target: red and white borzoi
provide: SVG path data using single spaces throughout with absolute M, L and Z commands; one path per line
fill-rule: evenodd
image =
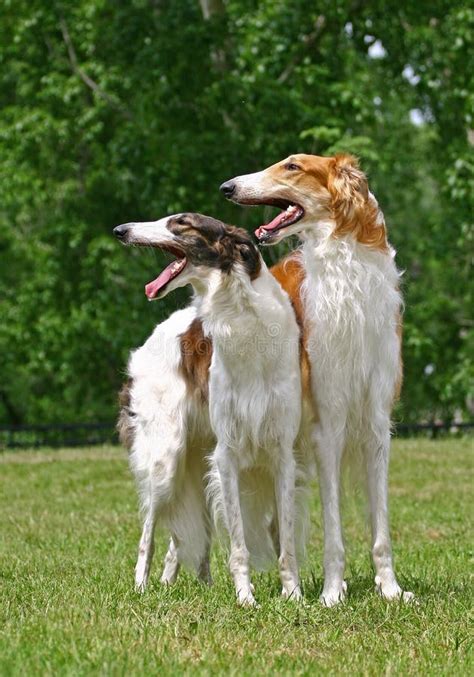
M 394 575 L 388 517 L 388 477 L 391 409 L 399 391 L 402 377 L 401 348 L 401 299 L 398 274 L 394 261 L 394 252 L 387 242 L 384 218 L 361 170 L 352 156 L 321 157 L 297 154 L 259 172 L 237 177 L 223 184 L 221 189 L 227 198 L 244 205 L 272 205 L 285 210 L 269 223 L 259 228 L 255 234 L 263 244 L 273 244 L 296 232 L 303 241 L 302 248 L 277 266 L 272 272 L 288 292 L 302 321 L 305 348 L 309 356 L 313 399 L 317 409 L 318 423 L 315 427 L 325 537 L 323 603 L 330 606 L 344 599 L 346 592 L 344 577 L 345 558 L 340 515 L 340 469 L 344 453 L 351 457 L 360 448 L 366 467 L 372 527 L 372 549 L 377 590 L 387 599 L 412 599 L 412 593 L 402 591 Z
M 211 428 L 218 442 L 209 460 L 211 467 L 209 489 L 214 505 L 221 507 L 230 540 L 230 567 L 239 604 L 255 605 L 249 570 L 249 555 L 260 561 L 274 548 L 271 538 L 272 527 L 278 549 L 283 597 L 299 599 L 300 593 L 295 547 L 295 475 L 298 470 L 293 451 L 301 417 L 300 333 L 289 298 L 268 270 L 246 232 L 198 214 L 180 214 L 149 223 L 135 223 L 118 226 L 114 232 L 126 244 L 154 246 L 172 253 L 177 259 L 145 288 L 149 299 L 162 297 L 176 287 L 192 284 L 197 295 L 192 306 L 159 325 L 144 346 L 132 354 L 129 366 L 130 385 L 121 419 L 121 431 L 131 445 L 131 464 L 139 483 L 144 510 L 144 524 L 136 570 L 136 586 L 143 590 L 147 583 L 153 552 L 153 533 L 158 516 L 166 518 L 172 537 L 161 581 L 174 582 L 180 560 L 188 563 L 205 579 L 209 577 L 208 564 L 210 533 L 205 502 L 205 457 L 211 448 Z M 196 348 L 196 334 L 202 342 L 202 356 Z M 300 471 L 308 477 L 308 465 Z

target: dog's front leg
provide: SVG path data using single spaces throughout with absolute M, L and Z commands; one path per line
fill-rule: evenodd
M 282 596 L 287 599 L 300 600 L 302 596 L 300 587 L 297 561 L 295 549 L 295 463 L 292 449 L 282 447 L 275 477 L 275 495 L 278 518 L 280 551 L 279 556 L 279 567 L 282 586 Z
M 240 502 L 238 468 L 233 458 L 233 451 L 225 446 L 217 446 L 215 458 L 220 483 L 222 500 L 224 507 L 226 524 L 230 540 L 230 549 L 229 568 L 233 578 L 239 605 L 246 606 L 256 606 L 256 602 L 253 596 L 249 570 L 249 553 L 245 542 L 243 522 Z
M 345 556 L 340 511 L 340 467 L 345 441 L 344 436 L 329 427 L 320 424 L 317 434 L 318 468 L 324 532 L 324 581 L 323 590 L 319 600 L 326 606 L 331 607 L 344 600 L 346 595 L 347 585 L 343 578 L 345 563 Z
M 376 575 L 375 580 L 376 588 L 383 597 L 388 600 L 401 599 L 407 602 L 412 600 L 414 596 L 411 592 L 403 591 L 396 580 L 393 565 L 388 513 L 388 470 L 390 447 L 390 423 L 387 415 L 386 421 L 382 421 L 377 432 L 372 429 L 368 429 L 366 446 L 367 462 L 368 485 L 372 526 L 372 554 Z

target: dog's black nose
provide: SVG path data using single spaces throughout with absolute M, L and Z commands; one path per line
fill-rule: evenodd
M 226 198 L 230 199 L 234 193 L 236 188 L 235 184 L 231 179 L 230 181 L 224 182 L 220 187 L 220 189 L 223 193 Z
M 123 240 L 126 236 L 128 232 L 130 224 L 121 224 L 123 225 L 119 225 L 113 229 L 113 233 L 118 239 Z

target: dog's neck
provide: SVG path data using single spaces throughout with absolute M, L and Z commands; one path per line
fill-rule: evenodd
M 393 259 L 394 253 L 391 247 L 387 245 L 385 220 L 382 212 L 374 195 L 369 192 L 366 208 L 356 219 L 352 230 L 348 230 L 329 213 L 323 218 L 318 218 L 305 229 L 301 235 L 303 243 L 303 250 L 306 254 L 310 253 L 313 257 L 321 259 L 323 264 L 331 261 L 334 257 L 346 259 L 350 256 L 357 256 L 358 251 L 362 258 L 369 258 L 373 255 L 374 260 L 388 256 Z M 363 237 L 361 237 L 361 224 L 366 224 L 366 230 Z
M 392 247 L 381 249 L 375 248 L 358 241 L 354 235 L 348 234 L 339 237 L 334 235 L 338 224 L 330 217 L 313 222 L 300 236 L 302 241 L 302 253 L 306 264 L 317 261 L 318 266 L 327 267 L 333 265 L 333 263 L 360 259 L 367 262 L 371 261 L 377 265 L 384 265 L 389 260 L 394 260 L 395 252 Z M 383 216 L 380 211 L 380 227 L 385 228 Z
M 247 325 L 258 323 L 262 310 L 258 295 L 250 278 L 243 270 L 237 266 L 228 273 L 217 270 L 212 271 L 206 281 L 204 290 L 200 297 L 199 313 L 202 318 L 206 333 L 212 336 L 214 341 L 219 341 L 219 337 L 227 338 L 231 335 L 236 336 L 244 332 Z M 269 275 L 268 270 L 262 270 L 259 275 Z
M 249 338 L 266 334 L 266 327 L 279 321 L 284 309 L 285 296 L 263 261 L 258 276 L 252 280 L 246 272 L 237 265 L 230 273 L 224 273 L 218 270 L 212 271 L 207 279 L 205 292 L 197 299 L 199 306 L 198 311 L 203 323 L 205 333 L 213 338 L 216 348 L 220 341 L 226 342 L 231 336 L 233 342 L 248 342 Z
M 371 247 L 360 242 L 351 234 L 338 237 L 333 236 L 334 222 L 328 220 L 317 224 L 306 233 L 300 255 L 305 271 L 305 277 L 301 291 L 307 316 L 320 326 L 324 324 L 331 329 L 335 346 L 335 335 L 356 338 L 356 326 L 361 331 L 367 332 L 368 323 L 375 328 L 374 332 L 378 334 L 387 317 L 392 321 L 397 317 L 401 303 L 399 288 L 400 275 L 395 264 L 395 251 L 390 247 L 384 250 Z M 363 344 L 365 334 L 360 333 L 360 343 Z

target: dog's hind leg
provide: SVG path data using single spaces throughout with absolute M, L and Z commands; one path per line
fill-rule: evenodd
M 167 585 L 171 585 L 175 583 L 180 569 L 178 537 L 171 535 L 169 545 L 164 561 L 163 571 L 161 577 L 161 583 Z M 204 553 L 199 563 L 197 570 L 197 576 L 199 580 L 208 585 L 212 585 L 212 580 L 210 568 L 211 529 L 210 524 L 206 531 L 206 541 L 204 545 Z
M 212 532 L 210 518 L 206 509 L 206 531 L 205 529 L 206 539 L 204 549 L 204 553 L 198 566 L 197 575 L 199 580 L 207 585 L 211 586 L 213 582 L 212 579 L 210 565 L 210 552 L 211 548 Z
M 144 592 L 148 582 L 149 574 L 154 552 L 154 533 L 156 522 L 156 511 L 151 508 L 146 516 L 139 545 L 139 552 L 135 570 L 135 581 L 136 589 L 140 592 Z
M 182 455 L 183 443 L 183 437 L 178 430 L 168 430 L 168 439 L 164 440 L 150 433 L 149 426 L 142 434 L 137 436 L 134 454 L 132 458 L 132 466 L 139 480 L 141 494 L 144 507 L 144 522 L 142 534 L 139 545 L 138 556 L 135 571 L 135 582 L 137 590 L 143 592 L 147 586 L 154 550 L 154 532 L 157 521 L 162 515 L 165 509 L 169 508 L 172 502 L 177 479 L 179 461 Z M 146 458 L 146 464 L 141 465 L 140 460 Z
M 269 527 L 270 535 L 276 555 L 279 556 L 280 554 L 280 530 L 278 518 L 278 511 L 277 506 L 274 507 L 275 512 L 272 517 Z
M 179 572 L 180 566 L 178 555 L 178 547 L 176 539 L 171 535 L 168 550 L 165 557 L 163 570 L 160 581 L 166 585 L 171 585 L 175 583 Z

